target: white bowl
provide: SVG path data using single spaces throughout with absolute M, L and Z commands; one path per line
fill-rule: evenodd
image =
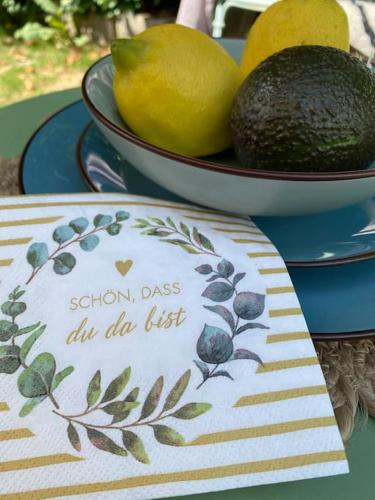
M 221 210 L 259 216 L 274 216 L 299 215 L 333 210 L 362 201 L 375 195 L 375 169 L 340 172 L 313 173 L 277 172 L 244 169 L 230 161 L 227 153 L 210 158 L 193 158 L 179 155 L 152 145 L 130 131 L 118 113 L 112 90 L 113 68 L 111 57 L 107 56 L 99 60 L 89 68 L 84 77 L 82 84 L 83 97 L 89 111 L 100 130 L 124 158 L 143 174 L 167 189 L 195 203 Z M 244 40 L 223 39 L 219 41 L 235 60 L 239 61 L 243 48 Z

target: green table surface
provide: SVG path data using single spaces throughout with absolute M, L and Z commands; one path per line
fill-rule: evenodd
M 371 419 L 364 425 L 358 425 L 347 449 L 349 463 L 351 472 L 347 475 L 270 485 L 191 496 L 186 498 L 209 500 L 242 500 L 246 499 L 259 500 L 358 500 L 374 498 L 375 474 L 375 421 Z M 80 98 L 80 92 L 78 88 L 49 94 L 24 101 L 8 106 L 0 108 L 0 157 L 11 157 L 20 155 L 28 139 L 36 127 L 51 114 L 66 105 Z

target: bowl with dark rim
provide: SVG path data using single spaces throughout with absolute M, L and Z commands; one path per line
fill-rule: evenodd
M 328 211 L 358 203 L 375 195 L 375 163 L 367 169 L 339 172 L 292 172 L 266 171 L 242 168 L 236 159 L 233 152 L 229 150 L 211 157 L 195 158 L 177 154 L 153 145 L 134 134 L 121 118 L 115 102 L 112 87 L 114 69 L 110 55 L 97 60 L 87 71 L 82 82 L 82 92 L 84 101 L 96 125 L 115 148 L 126 160 L 142 173 L 158 184 L 192 202 L 220 210 L 259 216 L 277 216 L 298 215 Z M 245 41 L 236 39 L 223 39 L 218 41 L 228 51 L 235 60 L 239 62 Z

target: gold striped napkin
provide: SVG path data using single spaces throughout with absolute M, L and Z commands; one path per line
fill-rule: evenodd
M 347 473 L 346 457 L 318 361 L 286 266 L 271 241 L 248 219 L 201 208 L 129 195 L 92 194 L 6 198 L 0 201 L 0 493 L 11 498 L 24 499 L 92 495 L 105 499 L 115 492 L 123 498 L 157 498 Z

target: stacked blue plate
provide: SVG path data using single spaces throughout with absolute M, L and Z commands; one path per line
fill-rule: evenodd
M 375 317 L 372 299 L 375 293 L 375 198 L 363 203 L 339 210 L 316 215 L 293 217 L 258 217 L 253 220 L 276 245 L 287 264 L 313 338 L 317 340 L 342 340 L 375 336 Z M 124 192 L 174 201 L 186 201 L 157 185 L 136 170 L 114 150 L 91 121 L 82 101 L 78 101 L 55 114 L 37 130 L 28 143 L 22 156 L 21 171 L 23 189 L 26 194 L 84 192 L 92 191 L 105 192 Z

